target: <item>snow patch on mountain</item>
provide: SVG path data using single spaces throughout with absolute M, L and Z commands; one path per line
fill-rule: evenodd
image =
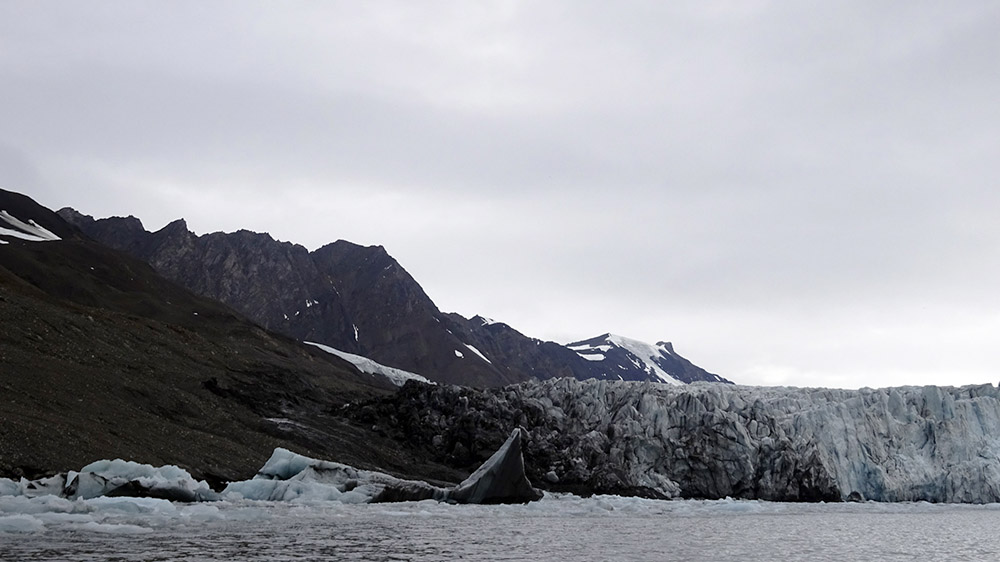
M 61 240 L 61 238 L 50 231 L 39 225 L 34 220 L 30 220 L 26 223 L 13 216 L 4 210 L 0 210 L 0 218 L 4 223 L 13 228 L 0 227 L 0 235 L 12 237 L 28 241 L 36 242 L 55 241 Z
M 326 352 L 337 356 L 351 363 L 361 371 L 368 374 L 386 376 L 395 386 L 402 386 L 407 380 L 415 380 L 419 382 L 430 384 L 436 384 L 425 377 L 414 373 L 383 365 L 365 357 L 341 351 L 336 349 L 319 343 L 306 341 L 302 343 L 314 346 Z
M 575 352 L 583 359 L 594 362 L 608 362 L 607 367 L 609 375 L 611 370 L 630 370 L 629 365 L 646 374 L 654 380 L 669 384 L 685 384 L 663 369 L 660 363 L 663 359 L 673 355 L 672 347 L 669 343 L 661 342 L 655 345 L 613 334 L 606 334 L 605 336 L 567 345 L 566 347 Z M 623 358 L 621 353 L 616 353 L 612 350 L 619 350 L 625 354 Z M 613 375 L 622 378 L 618 374 Z
M 596 345 L 588 344 L 584 343 L 584 344 L 565 346 L 571 350 L 581 352 L 593 352 L 595 351 L 605 353 L 611 350 L 611 345 Z
M 469 344 L 465 344 L 468 349 L 470 350 L 482 359 L 488 363 L 492 364 L 492 361 L 491 361 L 482 353 L 476 348 L 473 346 Z

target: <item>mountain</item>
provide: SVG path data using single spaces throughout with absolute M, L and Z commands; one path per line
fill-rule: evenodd
M 671 384 L 681 384 L 699 381 L 730 383 L 726 379 L 706 372 L 675 352 L 670 342 L 658 342 L 655 346 L 644 342 L 611 334 L 607 334 L 593 338 L 568 344 L 567 348 L 573 351 L 599 369 L 605 376 L 597 377 L 606 380 L 626 380 L 660 382 Z
M 464 474 L 414 457 L 407 450 L 364 427 L 354 426 L 328 412 L 350 402 L 388 394 L 396 389 L 385 377 L 362 373 L 345 360 L 282 335 L 264 329 L 227 306 L 195 294 L 158 275 L 148 264 L 91 240 L 55 214 L 22 195 L 0 189 L 0 445 L 0 476 L 34 477 L 77 468 L 99 458 L 124 458 L 157 465 L 173 464 L 188 468 L 192 473 L 215 482 L 247 478 L 275 447 L 285 447 L 359 466 L 415 477 L 459 481 Z
M 670 378 L 701 374 L 666 343 L 651 345 L 610 334 L 564 346 L 530 338 L 499 322 L 438 313 L 428 320 L 462 346 L 449 349 L 457 360 L 474 358 L 506 377 L 523 376 L 536 366 L 571 376 L 485 389 L 409 381 L 397 388 L 384 377 L 359 371 L 345 356 L 369 371 L 415 378 L 339 351 L 334 353 L 267 330 L 222 303 L 197 295 L 159 275 L 147 263 L 100 244 L 25 196 L 0 192 L 0 477 L 37 477 L 75 469 L 97 459 L 123 458 L 160 466 L 173 463 L 212 483 L 249 478 L 271 450 L 281 447 L 361 468 L 434 482 L 459 482 L 516 432 L 523 439 L 524 473 L 548 490 L 657 497 L 740 498 L 792 501 L 874 500 L 987 503 L 1000 500 L 1000 391 L 993 385 L 846 390 L 742 387 L 722 384 L 662 384 Z M 353 310 L 366 282 L 329 279 L 345 310 Z M 655 382 L 581 380 L 583 366 L 607 379 L 630 369 Z M 412 284 L 408 294 L 380 297 L 414 304 L 396 317 L 437 309 L 418 300 Z M 381 257 L 388 289 L 408 280 Z M 349 262 L 354 251 L 374 261 L 380 253 L 352 246 L 338 248 Z M 259 266 L 234 259 L 229 266 L 241 271 Z M 356 275 L 378 284 L 363 267 Z M 255 284 L 230 286 L 242 294 Z
M 566 346 L 525 336 L 506 324 L 441 312 L 420 286 L 382 246 L 365 247 L 341 240 L 311 252 L 301 246 L 275 240 L 268 235 L 245 231 L 194 235 L 180 219 L 155 232 L 147 232 L 137 217 L 96 219 L 65 207 L 58 214 L 96 240 L 146 261 L 164 276 L 201 295 L 224 302 L 265 327 L 301 341 L 314 342 L 439 382 L 480 387 L 499 386 L 528 380 L 561 377 L 633 380 L 728 381 L 697 367 L 669 350 L 659 360 L 626 361 L 623 355 L 617 363 L 598 364 Z
M 502 375 L 488 361 L 460 352 L 468 348 L 440 323 L 440 312 L 416 281 L 380 246 L 365 247 L 341 240 L 310 252 L 301 246 L 275 240 L 268 235 L 244 231 L 196 236 L 180 219 L 155 232 L 147 232 L 136 217 L 96 220 L 66 208 L 59 214 L 97 240 L 147 262 L 161 274 L 201 295 L 224 302 L 265 327 L 296 339 L 324 344 L 341 351 L 366 357 L 381 364 L 425 376 L 438 382 L 484 386 L 517 382 Z
M 444 320 L 449 329 L 490 360 L 499 368 L 522 380 L 567 377 L 583 380 L 590 379 L 665 382 L 669 384 L 688 383 L 698 381 L 731 383 L 730 381 L 701 369 L 674 352 L 671 343 L 660 343 L 657 348 L 638 341 L 608 334 L 580 342 L 563 345 L 528 337 L 506 324 L 479 316 L 467 319 L 457 314 L 446 314 Z M 618 349 L 598 358 L 594 351 L 613 348 Z

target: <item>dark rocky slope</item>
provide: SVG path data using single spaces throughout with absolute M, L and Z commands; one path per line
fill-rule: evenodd
M 459 357 L 453 352 L 465 346 L 436 321 L 439 311 L 412 277 L 381 247 L 364 247 L 340 240 L 311 252 L 300 246 L 273 240 L 270 236 L 242 231 L 230 234 L 219 233 L 197 236 L 190 232 L 183 221 L 176 221 L 154 233 L 145 232 L 137 218 L 116 218 L 96 220 L 65 209 L 59 213 L 104 244 L 127 252 L 153 266 L 159 273 L 197 293 L 227 303 L 263 326 L 302 341 L 313 341 L 370 358 L 382 364 L 420 374 L 437 381 L 483 386 L 516 382 L 499 374 L 491 364 L 475 357 Z
M 340 240 L 311 252 L 300 246 L 273 240 L 270 236 L 243 231 L 195 236 L 182 221 L 176 221 L 155 232 L 147 232 L 136 217 L 96 219 L 65 208 L 59 214 L 97 240 L 146 261 L 166 277 L 202 295 L 225 302 L 265 327 L 299 340 L 318 342 L 441 382 L 481 387 L 503 385 L 533 379 L 561 377 L 637 380 L 660 380 L 646 368 L 625 360 L 613 365 L 599 365 L 558 344 L 528 337 L 504 324 L 442 313 L 414 279 L 380 246 L 364 247 Z M 666 360 L 678 380 L 724 380 L 685 361 Z
M 176 464 L 212 480 L 247 479 L 277 446 L 366 468 L 377 468 L 403 476 L 455 482 L 466 475 L 422 460 L 397 444 L 327 413 L 345 402 L 390 393 L 393 387 L 379 377 L 362 374 L 340 359 L 259 327 L 222 304 L 195 295 L 156 274 L 147 264 L 88 240 L 49 211 L 16 194 L 0 190 L 0 209 L 12 209 L 24 220 L 32 219 L 64 239 L 56 242 L 30 242 L 7 237 L 0 247 L 0 476 L 35 476 L 74 469 L 100 458 L 124 458 L 155 465 Z

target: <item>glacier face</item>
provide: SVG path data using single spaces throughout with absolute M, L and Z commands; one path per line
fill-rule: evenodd
M 525 449 L 528 476 L 533 481 L 603 493 L 624 493 L 658 497 L 749 498 L 790 501 L 837 501 L 861 498 L 881 501 L 1000 502 L 1000 392 L 992 385 L 949 387 L 911 387 L 851 390 L 752 387 L 705 383 L 681 386 L 613 381 L 554 379 L 479 392 L 455 387 L 405 386 L 392 404 L 394 415 L 379 418 L 375 401 L 359 408 L 354 414 L 412 441 L 424 442 L 440 457 L 447 458 L 494 447 L 511 425 L 527 429 Z

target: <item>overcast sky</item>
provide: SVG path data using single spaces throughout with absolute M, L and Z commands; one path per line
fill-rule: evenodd
M 385 246 L 444 311 L 490 316 L 535 337 L 564 343 L 611 332 L 651 342 L 667 340 L 696 364 L 744 384 L 846 387 L 994 382 L 1000 373 L 1000 2 L 759 1 L 707 2 L 410 2 L 58 2 L 1 0 L 0 5 L 0 187 L 23 192 L 54 209 L 69 205 L 95 217 L 133 214 L 152 231 L 181 216 L 197 234 L 246 228 L 313 249 L 337 239 Z

